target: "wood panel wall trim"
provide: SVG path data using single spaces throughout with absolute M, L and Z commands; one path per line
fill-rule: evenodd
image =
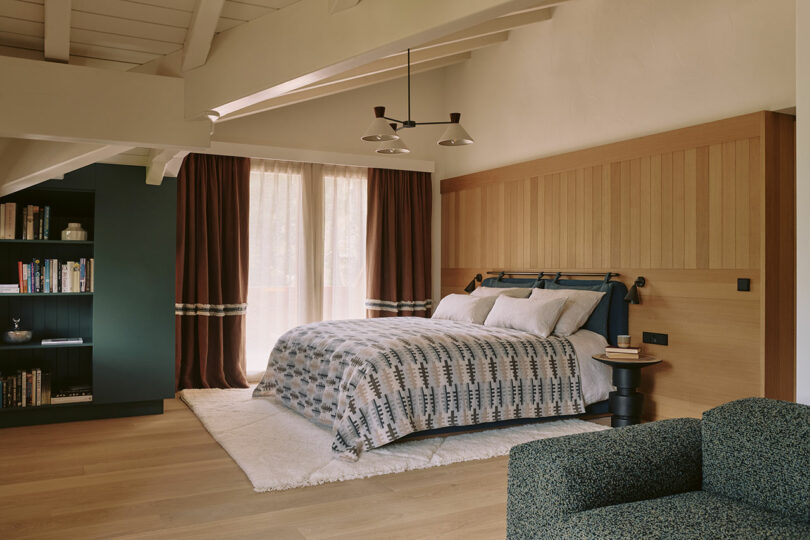
M 796 362 L 795 336 L 796 330 L 796 208 L 795 137 L 795 117 L 782 114 L 766 113 L 761 129 L 763 177 L 768 180 L 764 195 L 765 206 L 764 233 L 761 239 L 761 250 L 764 255 L 763 260 L 764 295 L 761 319 L 763 392 L 766 397 L 794 401 L 796 396 L 795 378 Z
M 666 361 L 648 370 L 642 389 L 650 394 L 645 415 L 649 418 L 692 416 L 721 403 L 746 396 L 763 396 L 792 400 L 795 395 L 795 120 L 790 116 L 763 111 L 730 119 L 509 166 L 442 181 L 442 262 L 441 295 L 462 291 L 474 274 L 493 270 L 594 272 L 619 271 L 628 286 L 638 274 L 647 277 L 647 286 L 641 290 L 642 305 L 630 307 L 630 332 L 637 343 L 644 331 L 669 333 L 669 347 L 647 346 Z M 750 278 L 751 292 L 737 291 L 737 278 Z
M 543 175 L 559 173 L 566 170 L 598 165 L 607 162 L 621 162 L 647 155 L 653 155 L 728 142 L 744 138 L 759 137 L 765 111 L 761 111 L 727 119 L 599 146 L 483 171 L 441 180 L 441 194 L 467 189 L 471 186 L 498 182 L 535 175 Z

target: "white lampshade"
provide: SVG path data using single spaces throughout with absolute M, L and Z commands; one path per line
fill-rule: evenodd
M 387 141 L 392 141 L 400 138 L 392 128 L 384 117 L 385 108 L 379 106 L 374 108 L 375 114 L 375 118 L 370 125 L 362 137 L 362 140 L 374 142 Z
M 451 122 L 439 140 L 438 139 L 438 144 L 444 146 L 457 146 L 473 144 L 475 142 L 472 138 L 460 124 L 460 113 L 451 113 Z
M 382 142 L 376 150 L 377 153 L 384 154 L 403 154 L 410 153 L 410 149 L 405 145 L 401 138 L 397 140 L 387 141 Z

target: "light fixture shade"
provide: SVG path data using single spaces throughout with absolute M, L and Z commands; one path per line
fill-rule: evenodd
M 374 108 L 375 114 L 375 118 L 370 125 L 362 137 L 362 140 L 373 142 L 389 141 L 398 140 L 399 136 L 384 117 L 385 111 L 385 107 L 378 106 Z
M 451 122 L 440 139 L 438 141 L 438 145 L 447 146 L 459 146 L 472 144 L 475 142 L 472 138 L 460 124 L 460 113 L 451 113 Z
M 376 150 L 377 153 L 384 154 L 405 154 L 410 153 L 410 149 L 405 145 L 401 138 L 396 140 L 383 141 L 380 145 Z

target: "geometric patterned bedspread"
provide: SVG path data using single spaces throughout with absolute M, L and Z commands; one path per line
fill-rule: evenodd
M 334 435 L 332 450 L 344 459 L 357 460 L 362 451 L 382 446 L 411 433 L 448 426 L 465 426 L 517 418 L 536 418 L 584 413 L 578 360 L 574 348 L 567 339 L 554 336 L 543 338 L 520 331 L 445 320 L 408 317 L 385 318 L 319 322 L 294 328 L 280 338 L 271 353 L 266 372 L 252 396 L 271 398 L 319 424 L 331 428 Z

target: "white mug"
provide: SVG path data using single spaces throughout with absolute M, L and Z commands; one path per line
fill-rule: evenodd
M 631 339 L 630 335 L 617 335 L 617 345 L 620 347 L 629 347 L 631 343 Z

